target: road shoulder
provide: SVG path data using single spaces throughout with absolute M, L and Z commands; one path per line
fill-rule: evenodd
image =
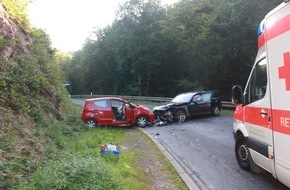
M 167 151 L 170 149 L 156 139 L 158 139 L 158 137 L 152 134 L 150 134 L 146 131 L 143 129 L 141 129 L 156 145 L 161 151 L 164 155 L 170 162 L 175 169 L 178 173 L 182 179 L 186 184 L 190 190 L 207 190 L 207 189 L 204 185 L 188 168 L 177 156 L 172 153 L 172 151 Z

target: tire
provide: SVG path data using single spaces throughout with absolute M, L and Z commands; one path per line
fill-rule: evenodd
M 181 110 L 180 110 L 176 112 L 175 118 L 176 122 L 182 123 L 183 122 L 186 120 L 186 115 L 185 111 Z
M 237 161 L 240 167 L 246 170 L 250 170 L 250 153 L 244 137 L 243 136 L 239 136 L 236 141 L 235 146 L 235 153 Z
M 86 124 L 88 128 L 94 128 L 98 126 L 98 125 L 95 119 L 88 119 L 87 121 L 86 119 Z
M 139 116 L 136 120 L 136 125 L 141 128 L 144 128 L 146 125 L 147 127 L 147 125 L 149 121 L 148 117 L 143 115 Z
M 218 116 L 220 113 L 220 107 L 218 106 L 214 106 L 211 108 L 211 112 L 212 116 Z

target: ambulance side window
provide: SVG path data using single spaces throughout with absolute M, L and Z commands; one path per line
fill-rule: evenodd
M 245 99 L 245 103 L 248 104 L 256 101 L 261 99 L 265 96 L 267 87 L 267 63 L 265 58 L 256 64 L 251 76 L 249 83 L 246 90 Z

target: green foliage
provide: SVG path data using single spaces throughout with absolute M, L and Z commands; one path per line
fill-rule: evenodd
M 55 143 L 57 147 L 61 149 L 65 147 L 64 142 L 62 135 L 62 126 L 59 126 L 61 125 L 54 123 L 53 121 L 51 122 L 50 123 L 50 127 L 48 132 L 48 136 L 55 141 L 53 142 Z
M 229 109 L 222 109 L 221 111 L 221 115 L 224 115 L 233 117 L 234 113 L 234 111 Z
M 38 124 L 33 131 L 27 128 L 30 126 L 24 121 L 17 121 L 15 117 L 11 116 L 12 122 L 7 123 L 5 127 L 1 126 L 0 135 L 0 153 L 1 157 L 0 162 L 0 188 L 9 189 L 23 189 L 23 188 L 29 179 L 30 175 L 34 173 L 40 164 L 44 164 L 45 160 L 52 161 L 51 159 L 55 159 L 58 151 L 63 152 L 66 146 L 66 138 L 75 136 L 83 129 L 79 118 L 73 121 L 67 118 L 62 123 L 50 117 L 43 118 L 45 126 Z M 76 117 L 80 110 L 76 110 L 73 106 L 69 113 L 70 115 L 74 114 Z M 44 161 L 42 156 L 45 152 L 46 157 Z M 17 149 L 19 154 L 12 151 Z M 67 124 L 74 125 L 71 127 Z M 23 122 L 23 125 L 20 124 Z
M 0 140 L 1 140 L 0 142 L 1 152 L 3 151 L 7 151 L 15 147 L 15 139 L 11 134 L 7 134 L 3 132 L 0 131 Z
M 222 100 L 230 99 L 230 89 L 235 84 L 245 84 L 248 75 L 256 53 L 257 45 L 256 28 L 266 13 L 280 3 L 280 1 L 260 0 L 256 1 L 208 0 L 183 0 L 171 7 L 162 7 L 158 1 L 131 0 L 124 3 L 119 9 L 115 20 L 112 25 L 95 32 L 94 38 L 87 41 L 83 49 L 73 55 L 71 62 L 65 62 L 64 72 L 67 80 L 72 86 L 72 94 L 90 94 L 91 90 L 95 94 L 117 94 L 172 97 L 183 91 L 205 89 L 220 90 Z
M 202 87 L 203 86 L 195 83 L 197 82 L 193 82 L 186 80 L 188 79 L 182 79 L 182 80 L 178 82 L 178 86 L 185 90 L 186 91 L 192 91 L 192 89 L 199 90 L 203 90 Z
M 53 77 L 53 73 L 57 75 L 58 71 L 55 68 L 47 67 L 46 75 L 39 71 L 36 60 L 27 56 L 23 55 L 18 57 L 17 62 L 19 64 L 11 64 L 6 61 L 1 61 L 0 66 L 3 70 L 2 75 L 0 79 L 0 83 L 2 90 L 0 92 L 1 103 L 4 107 L 8 107 L 17 113 L 21 113 L 25 115 L 29 115 L 38 120 L 41 115 L 43 108 L 40 104 L 46 104 L 44 99 L 40 96 L 47 95 L 50 97 L 52 102 L 58 104 L 65 95 L 65 91 L 61 89 L 62 87 L 60 78 Z M 43 107 L 44 108 L 57 114 L 56 108 L 57 109 L 59 108 L 54 105 L 48 105 Z M 52 90 L 59 93 L 59 95 L 52 93 Z
M 0 3 L 3 3 L 8 10 L 9 13 L 13 15 L 13 17 L 14 17 L 21 22 L 23 26 L 27 29 L 29 26 L 29 22 L 27 17 L 28 7 L 29 4 L 31 0 L 1 0 Z
M 66 126 L 62 124 L 54 124 L 54 134 L 51 136 L 58 136 L 58 138 L 62 140 L 64 146 L 62 147 L 47 146 L 46 151 L 46 159 L 32 176 L 29 182 L 21 185 L 21 189 L 41 189 L 44 187 L 51 189 L 116 189 L 120 190 L 125 189 L 150 189 L 144 169 L 138 163 L 142 156 L 142 151 L 133 148 L 136 146 L 133 146 L 128 150 L 121 151 L 120 157 L 108 154 L 104 156 L 100 156 L 100 148 L 102 144 L 114 143 L 119 149 L 122 145 L 130 140 L 127 130 L 138 130 L 138 129 L 111 127 L 105 127 L 86 130 L 82 130 L 78 132 L 73 132 L 68 135 L 63 129 Z M 53 143 L 56 138 L 53 137 Z
M 69 127 L 61 123 L 51 123 L 52 127 L 49 133 L 55 146 L 51 144 L 46 147 L 46 158 L 42 163 L 38 165 L 37 170 L 32 175 L 29 181 L 25 181 L 20 178 L 21 183 L 15 186 L 16 189 L 44 189 L 42 188 L 52 189 L 116 189 L 120 190 L 125 189 L 149 189 L 148 183 L 144 169 L 137 164 L 139 159 L 143 156 L 140 151 L 141 150 L 134 149 L 134 145 L 129 151 L 121 151 L 120 158 L 110 154 L 103 156 L 100 155 L 100 148 L 102 144 L 114 143 L 120 150 L 120 146 L 129 140 L 130 141 L 126 131 L 128 128 L 121 127 L 123 128 L 114 127 L 110 128 L 105 127 L 87 130 L 83 130 L 66 133 Z M 59 142 L 62 142 L 62 147 L 58 146 Z
M 31 155 L 32 153 L 28 150 L 24 151 L 21 156 L 13 156 L 9 157 L 9 162 L 1 160 L 0 161 L 0 185 L 1 189 L 15 189 L 14 187 L 20 186 L 19 185 L 21 181 L 25 181 L 29 175 L 30 174 L 34 172 L 38 166 L 38 163 L 31 160 Z M 1 151 L 0 154 L 3 159 L 4 156 L 7 160 L 8 159 L 7 152 Z
M 13 55 L 7 59 L 0 58 L 0 158 L 0 189 L 15 189 L 20 187 L 20 183 L 26 183 L 31 174 L 35 172 L 36 168 L 41 162 L 43 157 L 46 152 L 50 155 L 50 153 L 55 152 L 55 147 L 64 148 L 63 135 L 71 135 L 75 132 L 81 131 L 79 125 L 80 121 L 76 118 L 80 111 L 76 112 L 70 102 L 68 93 L 63 86 L 63 76 L 54 51 L 51 47 L 49 38 L 47 34 L 41 30 L 32 28 L 27 37 L 32 39 L 32 44 L 28 41 L 24 48 L 17 38 L 17 33 L 14 38 L 8 35 L 4 38 L 0 35 L 0 49 L 8 47 L 13 51 Z M 2 1 L 9 12 L 15 16 L 25 25 L 25 11 L 26 1 L 15 0 L 7 1 Z M 16 24 L 20 27 L 22 25 Z
M 77 190 L 81 189 L 85 190 L 94 189 L 116 189 L 117 185 L 116 181 L 112 180 L 112 173 L 110 169 L 105 165 L 100 157 L 96 157 L 81 155 L 68 154 L 64 155 L 61 155 L 58 159 L 46 161 L 43 166 L 38 169 L 38 170 L 34 175 L 33 180 L 27 189 L 73 189 Z
M 0 37 L 0 48 L 5 46 L 7 42 L 1 34 Z

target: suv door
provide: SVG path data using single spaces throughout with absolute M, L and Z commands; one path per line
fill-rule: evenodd
M 190 101 L 189 107 L 189 111 L 190 115 L 194 115 L 209 112 L 210 110 L 210 104 L 211 94 L 210 92 L 207 92 L 203 93 L 199 93 L 194 95 L 191 102 Z

